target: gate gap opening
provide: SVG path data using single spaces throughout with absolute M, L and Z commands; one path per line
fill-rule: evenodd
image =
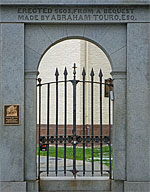
M 76 39 L 71 39 L 60 42 L 49 49 L 42 58 L 38 69 L 39 73 L 37 87 L 37 149 L 38 177 L 65 177 L 101 177 L 112 178 L 112 135 L 113 113 L 113 106 L 112 102 L 113 98 L 113 84 L 110 73 L 111 73 L 111 65 L 105 53 L 98 47 L 94 44 L 88 41 Z

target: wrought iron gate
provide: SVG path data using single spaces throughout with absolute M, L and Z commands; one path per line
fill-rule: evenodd
M 111 120 L 112 106 L 111 102 L 112 100 L 112 88 L 113 86 L 111 82 L 107 83 L 103 81 L 103 75 L 100 69 L 99 76 L 99 81 L 94 81 L 94 71 L 92 68 L 90 75 L 92 80 L 86 80 L 86 73 L 84 67 L 82 73 L 82 80 L 76 80 L 76 66 L 74 63 L 73 70 L 73 80 L 67 80 L 68 73 L 65 67 L 64 74 L 64 80 L 59 82 L 58 76 L 59 78 L 59 73 L 57 68 L 55 73 L 56 81 L 42 84 L 40 77 L 38 80 L 38 92 L 39 102 L 38 100 L 39 116 L 38 125 L 39 131 L 38 135 L 39 139 L 39 147 L 38 154 L 39 152 L 38 161 L 38 177 L 40 178 L 40 173 L 46 172 L 47 176 L 54 172 L 57 177 L 59 171 L 63 172 L 65 177 L 68 171 L 72 172 L 72 173 L 75 178 L 78 172 L 82 172 L 84 177 L 88 171 L 86 169 L 86 165 L 85 152 L 88 145 L 91 149 L 91 168 L 90 172 L 92 177 L 98 171 L 102 177 L 104 173 L 108 173 L 111 180 L 112 176 L 112 172 L 111 139 L 111 128 L 112 124 Z M 72 113 L 73 117 L 73 125 L 72 134 L 68 135 L 67 132 L 67 97 L 68 88 L 67 87 L 68 83 L 72 83 L 73 93 L 73 109 Z M 63 83 L 64 89 L 64 134 L 59 136 L 58 132 L 59 127 L 58 120 L 58 110 L 59 92 L 58 85 Z M 81 82 L 82 90 L 82 134 L 78 136 L 77 132 L 76 113 L 77 85 Z M 41 103 L 42 99 L 41 94 L 42 87 L 46 87 L 47 91 L 47 131 L 46 135 L 41 135 Z M 49 129 L 51 125 L 50 124 L 50 96 L 51 92 L 50 90 L 53 83 L 57 87 L 55 88 L 56 96 L 56 112 L 55 135 L 50 133 Z M 90 94 L 91 122 L 91 133 L 90 135 L 86 133 L 85 110 L 86 105 L 85 102 L 85 88 L 86 84 L 90 84 L 91 90 Z M 98 94 L 99 102 L 97 105 L 99 105 L 99 135 L 94 135 L 94 84 L 97 84 L 99 88 L 99 96 Z M 103 86 L 108 89 L 109 94 L 108 95 L 108 135 L 104 135 L 103 130 L 103 99 L 102 92 Z M 72 145 L 73 149 L 73 161 L 72 170 L 68 170 L 66 164 L 67 159 L 66 154 L 67 145 Z M 76 161 L 77 163 L 76 156 L 76 149 L 78 146 L 82 146 L 83 152 L 82 157 L 83 155 L 83 160 L 82 169 L 77 170 Z M 63 170 L 58 170 L 58 149 L 59 145 L 64 145 L 64 160 L 63 158 L 64 163 Z M 49 161 L 49 157 L 51 156 L 49 149 L 51 145 L 55 145 L 55 166 L 54 170 L 51 169 Z M 109 150 L 108 155 L 109 164 L 107 165 L 108 169 L 103 170 L 103 163 L 104 159 L 103 146 L 106 146 L 107 145 Z M 99 146 L 99 169 L 95 169 L 94 165 L 95 165 L 94 153 L 95 146 Z M 46 151 L 46 165 L 45 170 L 41 170 L 40 163 L 41 158 L 40 151 Z

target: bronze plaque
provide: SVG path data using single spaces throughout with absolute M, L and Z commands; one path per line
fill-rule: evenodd
M 14 104 L 16 105 L 9 104 L 11 105 L 4 105 L 4 125 L 20 125 L 20 105 Z

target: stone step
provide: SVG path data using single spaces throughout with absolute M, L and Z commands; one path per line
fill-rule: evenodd
M 64 192 L 62 191 L 69 192 L 76 192 L 74 191 L 83 192 L 110 192 L 111 181 L 109 179 L 101 178 L 79 178 L 75 179 L 71 178 L 65 178 L 65 179 L 61 177 L 62 178 L 52 178 L 46 177 L 40 179 L 40 192 Z
M 39 191 L 42 192 L 86 192 L 84 191 L 80 191 L 82 190 L 78 191 L 74 191 L 70 190 L 72 191 Z M 103 191 L 97 190 L 99 191 L 85 191 L 88 192 L 112 192 L 110 191 Z

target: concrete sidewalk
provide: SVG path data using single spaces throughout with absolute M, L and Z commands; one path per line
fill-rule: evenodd
M 49 171 L 50 169 L 49 176 L 51 177 L 55 177 L 56 175 L 55 172 L 55 157 L 49 157 Z M 40 159 L 40 163 L 41 171 L 45 171 L 41 174 L 41 177 L 45 177 L 46 176 L 47 158 L 46 156 L 41 156 Z M 65 176 L 69 177 L 73 177 L 73 175 L 71 171 L 73 170 L 73 160 L 71 159 L 66 159 L 66 163 L 67 175 Z M 58 158 L 58 174 L 57 176 L 60 177 L 64 176 L 64 159 L 62 158 Z M 82 177 L 83 175 L 83 171 L 82 173 L 83 167 L 83 161 L 79 160 L 76 160 L 76 167 L 79 172 L 77 173 L 77 177 Z M 92 175 L 92 163 L 90 162 L 85 161 L 85 170 L 87 171 L 85 175 L 87 177 L 91 177 Z M 94 171 L 95 169 L 94 177 L 100 177 L 100 161 L 95 161 L 94 164 Z M 103 165 L 103 170 L 110 170 L 108 169 L 110 168 L 105 165 Z M 106 172 L 104 172 L 103 176 L 107 177 L 110 175 Z M 38 162 L 38 155 L 37 157 L 37 164 Z

